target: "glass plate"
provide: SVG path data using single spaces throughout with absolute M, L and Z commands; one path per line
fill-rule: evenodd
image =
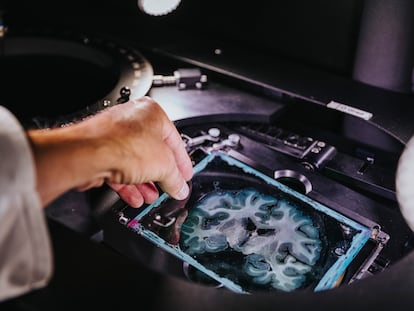
M 347 268 L 372 235 L 372 229 L 367 227 L 271 178 L 252 167 L 224 153 L 217 152 L 206 155 L 194 168 L 194 176 L 190 184 L 191 194 L 186 200 L 178 201 L 164 193 L 153 204 L 149 205 L 127 224 L 129 228 L 194 268 L 188 277 L 196 282 L 207 282 L 212 279 L 228 289 L 240 293 L 250 293 L 260 290 L 292 291 L 302 289 L 309 289 L 316 291 L 333 288 L 341 279 Z

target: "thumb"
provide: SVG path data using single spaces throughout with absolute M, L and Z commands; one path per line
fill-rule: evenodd
M 189 186 L 186 181 L 181 174 L 178 168 L 175 165 L 175 167 L 172 174 L 168 175 L 167 178 L 162 181 L 158 183 L 161 189 L 172 197 L 177 200 L 183 200 L 187 198 L 190 193 L 190 189 Z

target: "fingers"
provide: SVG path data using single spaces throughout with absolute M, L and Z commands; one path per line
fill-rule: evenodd
M 164 179 L 158 182 L 158 183 L 162 190 L 169 194 L 172 197 L 177 200 L 183 200 L 187 198 L 190 192 L 189 186 L 181 173 L 178 168 L 178 166 L 174 166 L 172 172 Z
M 142 135 L 144 147 L 151 145 L 155 153 L 140 155 L 141 162 L 146 166 L 140 170 L 141 178 L 129 178 L 131 182 L 135 182 L 140 179 L 145 182 L 151 180 L 157 182 L 161 189 L 175 199 L 180 200 L 186 199 L 190 192 L 187 182 L 192 178 L 193 172 L 192 164 L 189 156 L 186 151 L 181 137 L 175 126 L 162 109 L 155 101 L 147 97 L 143 97 L 137 101 L 141 110 L 139 116 L 145 115 L 143 121 L 153 126 L 143 127 L 140 131 L 148 130 L 148 135 Z M 153 183 L 143 183 L 139 182 L 133 186 L 119 185 L 110 185 L 127 203 L 135 207 L 145 203 L 153 202 L 158 196 L 158 191 Z M 145 148 L 141 148 L 139 152 L 143 152 Z M 145 139 L 149 141 L 145 145 Z M 133 164 L 126 167 L 133 167 L 134 163 Z
M 158 197 L 159 195 L 158 190 L 154 184 L 153 182 L 150 182 L 146 183 L 135 185 L 136 189 L 141 193 L 146 204 L 151 203 L 155 201 Z
M 193 173 L 193 169 L 192 164 L 190 158 L 185 149 L 184 144 L 178 132 L 174 129 L 175 130 L 171 130 L 170 134 L 165 138 L 165 142 L 172 152 L 174 156 L 176 164 L 185 181 L 191 180 Z
M 172 168 L 173 171 L 166 175 L 165 179 L 159 182 L 160 187 L 172 197 L 178 200 L 183 200 L 189 195 L 190 191 L 187 182 L 192 178 L 193 172 L 192 164 L 190 158 L 185 149 L 182 139 L 172 122 L 168 122 L 167 127 L 165 127 L 165 135 L 164 142 L 171 151 L 173 156 L 173 162 L 174 164 Z
M 108 184 L 112 189 L 118 193 L 118 194 L 122 199 L 124 201 L 129 205 L 132 207 L 139 207 L 143 205 L 144 203 L 144 199 L 142 195 L 135 186 L 136 185 L 127 185 L 108 183 Z
M 135 185 L 125 185 L 121 184 L 109 183 L 108 184 L 113 190 L 117 192 L 120 197 L 129 205 L 136 208 L 141 206 L 145 203 L 151 203 L 157 199 L 159 194 L 157 189 L 155 185 L 151 182 L 146 183 Z

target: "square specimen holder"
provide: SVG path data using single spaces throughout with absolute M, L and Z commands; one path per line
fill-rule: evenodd
M 367 226 L 303 194 L 296 191 L 237 159 L 223 152 L 214 152 L 208 154 L 194 166 L 194 174 L 190 184 L 191 193 L 187 199 L 179 201 L 164 193 L 153 203 L 147 206 L 125 225 L 130 229 L 161 248 L 177 257 L 190 267 L 189 279 L 201 283 L 209 283 L 213 280 L 222 286 L 238 293 L 252 293 L 256 291 L 291 291 L 303 289 L 317 291 L 334 288 L 341 282 L 348 268 L 359 253 L 377 233 L 378 226 Z M 364 262 L 372 262 L 378 251 L 370 252 L 372 258 L 365 258 Z M 356 274 L 368 266 L 362 264 Z

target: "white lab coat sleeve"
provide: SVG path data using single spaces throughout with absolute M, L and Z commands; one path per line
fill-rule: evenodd
M 53 261 L 51 243 L 44 211 L 38 194 L 36 190 L 36 179 L 35 166 L 28 138 L 22 126 L 11 112 L 4 107 L 0 106 L 0 301 L 10 299 L 47 285 L 53 273 Z

